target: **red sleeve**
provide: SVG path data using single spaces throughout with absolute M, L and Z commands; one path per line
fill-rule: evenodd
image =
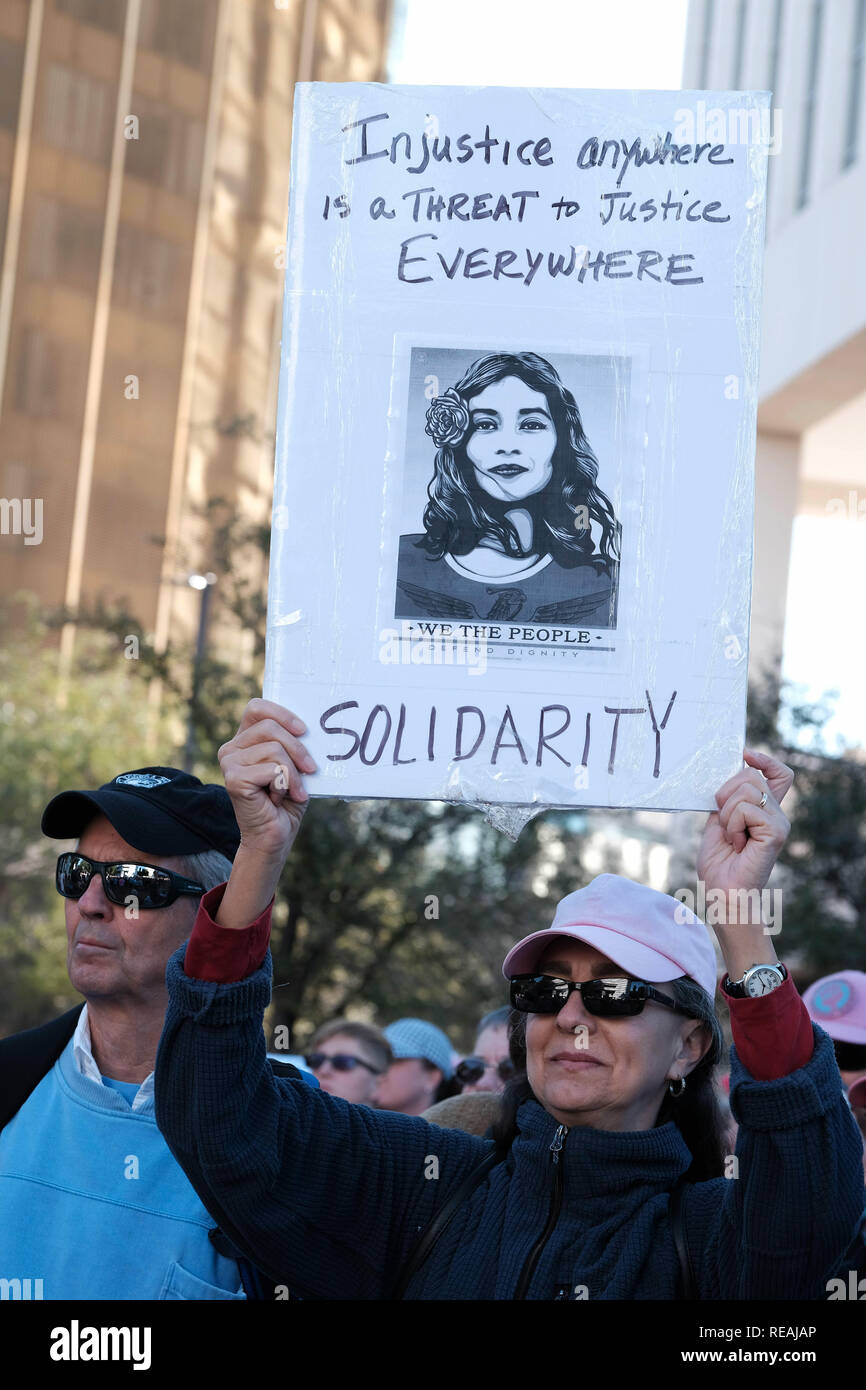
M 255 921 L 246 928 L 239 930 L 220 926 L 213 920 L 220 906 L 227 884 L 221 884 L 205 893 L 201 898 L 193 929 L 189 938 L 184 959 L 184 971 L 187 976 L 204 981 L 223 983 L 237 982 L 254 973 L 262 965 L 268 948 L 273 900 Z
M 755 998 L 731 998 L 723 988 L 723 994 L 730 1011 L 732 1038 L 740 1061 L 755 1080 L 764 1081 L 779 1079 L 804 1066 L 812 1056 L 814 1039 L 810 1017 L 789 973 L 783 984 L 766 996 Z

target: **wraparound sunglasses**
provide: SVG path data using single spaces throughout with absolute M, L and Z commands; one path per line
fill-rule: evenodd
M 166 907 L 184 894 L 200 896 L 205 892 L 202 885 L 164 868 L 124 861 L 97 861 L 77 852 L 67 852 L 60 855 L 57 862 L 56 883 L 57 891 L 66 898 L 80 899 L 86 891 L 95 873 L 99 872 L 106 898 L 117 906 L 126 906 L 130 897 L 135 897 L 138 908 L 145 910 Z
M 511 1003 L 513 1008 L 523 1013 L 556 1014 L 564 1006 L 574 991 L 579 991 L 584 1005 L 590 1014 L 605 1017 L 633 1016 L 641 1013 L 648 1001 L 656 1002 L 688 1017 L 694 1016 L 647 982 L 624 977 L 606 977 L 577 982 L 544 975 L 527 974 L 511 977 Z
M 487 1070 L 495 1070 L 499 1079 L 503 1082 L 507 1082 L 514 1074 L 515 1070 L 513 1062 L 508 1058 L 503 1058 L 497 1063 L 488 1063 L 482 1057 L 470 1056 L 461 1061 L 456 1068 L 455 1073 L 456 1079 L 463 1085 L 478 1083 Z

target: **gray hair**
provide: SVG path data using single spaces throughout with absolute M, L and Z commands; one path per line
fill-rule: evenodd
M 216 850 L 209 850 L 195 855 L 178 857 L 178 873 L 202 884 L 205 892 L 228 880 L 233 865 L 225 855 Z
M 725 1050 L 724 1037 L 721 1026 L 715 1010 L 714 1002 L 704 988 L 691 978 L 684 976 L 669 982 L 676 1004 L 707 1026 L 711 1034 L 711 1044 L 701 1059 L 708 1070 L 722 1060 Z

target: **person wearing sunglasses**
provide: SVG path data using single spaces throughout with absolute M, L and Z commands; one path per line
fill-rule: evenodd
M 731 1105 L 739 1124 L 736 1181 L 726 1159 L 712 1081 L 722 1037 L 714 1009 L 717 959 L 706 926 L 678 899 L 607 873 L 562 900 L 549 927 L 532 931 L 508 951 L 503 966 L 513 1011 L 510 1052 L 516 1068 L 491 1140 L 409 1116 L 350 1106 L 294 1082 L 277 1083 L 267 1074 L 261 1021 L 271 993 L 271 960 L 254 934 L 299 829 L 308 797 L 302 778 L 316 769 L 301 740 L 306 726 L 291 711 L 264 699 L 247 706 L 237 737 L 220 750 L 222 768 L 244 838 L 215 918 L 200 912 L 189 941 L 168 963 L 169 1006 L 157 1061 L 157 1116 L 167 1141 L 217 1220 L 228 1223 L 249 1259 L 308 1299 L 489 1300 L 825 1299 L 827 1282 L 853 1258 L 864 1215 L 860 1135 L 843 1093 L 830 1036 L 812 1024 L 761 920 L 736 908 L 714 927 L 724 961 L 723 988 L 732 1020 Z M 696 865 L 709 901 L 764 887 L 791 826 L 779 806 L 794 778 L 789 768 L 770 756 L 746 748 L 743 766 L 718 789 Z M 227 931 L 237 939 L 236 959 L 230 961 Z
M 322 1091 L 357 1104 L 376 1105 L 380 1078 L 386 1073 L 392 1061 L 391 1047 L 381 1030 L 370 1024 L 337 1018 L 319 1027 L 312 1036 L 305 1057 L 306 1063 L 318 1080 Z
M 514 1073 L 514 1067 L 509 1055 L 509 1008 L 505 1006 L 484 1016 L 479 1023 L 473 1054 L 463 1059 L 456 1069 L 457 1080 L 461 1083 L 461 1094 L 469 1094 L 485 1092 L 501 1093 Z
M 202 896 L 228 879 L 240 837 L 231 802 L 223 786 L 207 785 L 179 769 L 158 766 L 123 773 L 95 790 L 63 791 L 49 802 L 42 820 L 43 833 L 57 840 L 77 840 L 77 846 L 58 855 L 54 880 L 64 905 L 69 980 L 85 1002 L 48 1024 L 0 1041 L 0 1276 L 14 1279 L 39 1274 L 45 1299 L 243 1299 L 252 1276 L 245 1263 L 210 1236 L 213 1221 L 164 1142 L 154 1118 L 154 1063 L 166 1005 L 165 970 L 168 957 L 189 934 Z

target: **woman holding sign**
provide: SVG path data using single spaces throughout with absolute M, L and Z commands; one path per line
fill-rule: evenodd
M 715 955 L 704 924 L 675 899 L 608 874 L 560 902 L 552 925 L 517 942 L 504 961 L 515 1015 L 511 1050 L 526 1070 L 507 1090 L 495 1142 L 428 1124 L 424 1119 L 357 1107 L 294 1080 L 277 1080 L 268 1066 L 262 1020 L 272 990 L 267 941 L 272 894 L 306 806 L 302 775 L 316 770 L 301 740 L 305 725 L 284 707 L 255 699 L 219 756 L 242 836 L 228 885 L 204 896 L 190 941 L 168 963 L 169 1006 L 156 1069 L 156 1115 L 170 1147 L 223 1232 L 272 1280 L 307 1299 L 672 1299 L 687 1293 L 702 1299 L 823 1299 L 829 1278 L 846 1269 L 864 1208 L 860 1134 L 845 1100 L 830 1038 L 812 1025 L 760 922 L 729 921 L 716 929 L 727 967 L 725 986 L 735 1040 L 729 1095 L 739 1129 L 736 1154 L 724 1157 L 711 1077 L 721 1038 L 714 1012 Z M 763 888 L 790 827 L 779 805 L 792 784 L 792 772 L 774 758 L 746 750 L 747 765 L 720 788 L 700 846 L 698 877 L 736 903 L 741 890 Z
M 474 361 L 457 385 L 430 403 L 425 430 L 437 446 L 434 475 L 429 487 L 423 534 L 401 536 L 395 617 L 572 624 L 603 628 L 615 628 L 620 529 L 609 500 L 597 484 L 598 464 L 584 432 L 577 403 L 551 364 L 538 354 L 498 352 Z

